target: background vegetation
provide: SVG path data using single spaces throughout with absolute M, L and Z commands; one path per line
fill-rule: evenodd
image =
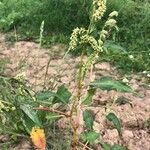
M 44 30 L 45 36 L 45 40 L 43 40 L 43 43 L 48 45 L 54 42 L 67 42 L 70 34 L 73 28 L 77 26 L 87 26 L 89 22 L 89 12 L 91 5 L 91 0 L 47 0 L 43 1 L 39 0 L 19 0 L 21 1 L 13 0 L 1 0 L 0 5 L 0 30 L 5 31 L 9 31 L 17 29 L 17 32 L 27 39 L 35 39 L 39 34 L 39 28 L 43 20 L 45 21 Z M 118 23 L 118 32 L 115 31 L 111 37 L 106 47 L 112 50 L 114 50 L 107 54 L 104 58 L 108 60 L 108 59 L 115 63 L 118 67 L 127 71 L 132 71 L 130 70 L 139 71 L 149 70 L 150 63 L 149 59 L 150 55 L 150 19 L 150 2 L 147 0 L 109 0 L 107 3 L 108 9 L 106 14 L 103 20 L 105 21 L 105 19 L 112 10 L 116 10 L 119 12 Z M 133 55 L 133 59 L 130 58 L 129 55 Z M 118 56 L 118 49 L 120 54 Z M 124 59 L 122 59 L 122 54 L 123 56 Z M 101 27 L 101 21 L 100 24 Z

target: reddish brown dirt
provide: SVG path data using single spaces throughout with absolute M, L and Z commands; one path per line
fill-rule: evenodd
M 150 150 L 150 130 L 145 127 L 145 122 L 150 116 L 150 89 L 142 86 L 146 82 L 144 77 L 141 75 L 131 75 L 131 79 L 129 80 L 129 84 L 137 91 L 143 95 L 143 98 L 138 97 L 131 94 L 125 94 L 113 91 L 110 92 L 98 90 L 93 100 L 93 106 L 89 108 L 96 114 L 96 119 L 94 125 L 95 130 L 102 133 L 102 136 L 104 140 L 110 143 L 121 143 L 117 131 L 110 122 L 106 121 L 105 116 L 106 115 L 105 108 L 106 104 L 110 104 L 110 109 L 117 114 L 117 115 L 121 120 L 122 124 L 123 142 L 128 148 L 130 150 Z M 0 58 L 8 58 L 9 62 L 6 67 L 4 74 L 10 76 L 15 76 L 18 74 L 24 74 L 29 86 L 31 86 L 37 91 L 42 89 L 44 83 L 48 87 L 52 87 L 61 83 L 65 83 L 69 88 L 72 93 L 76 90 L 75 79 L 75 75 L 78 63 L 80 58 L 76 57 L 67 56 L 66 60 L 61 59 L 63 58 L 65 46 L 61 44 L 52 45 L 50 49 L 39 48 L 39 45 L 32 42 L 28 42 L 20 41 L 22 42 L 17 42 L 13 45 L 9 46 L 5 43 L 4 35 L 1 35 L 0 42 Z M 112 76 L 117 79 L 121 78 L 116 69 L 106 62 L 101 63 L 96 63 L 93 74 L 90 77 L 91 81 L 94 78 L 99 78 L 104 75 L 108 75 Z M 130 99 L 132 103 L 133 108 L 128 104 L 122 105 L 118 105 L 113 103 L 115 99 L 120 96 L 123 96 Z M 50 57 L 50 61 L 51 60 L 47 71 L 47 75 L 45 79 L 46 68 Z M 23 141 L 20 145 L 17 146 L 19 150 L 21 145 L 27 144 Z M 85 83 L 89 83 L 89 78 L 87 78 Z M 56 85 L 52 84 L 54 79 Z M 99 146 L 97 149 L 101 149 Z

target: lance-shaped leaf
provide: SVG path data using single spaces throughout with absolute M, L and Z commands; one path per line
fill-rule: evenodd
M 32 129 L 32 127 L 36 125 L 25 113 L 24 116 L 21 118 L 23 125 L 28 133 L 30 134 Z
M 102 142 L 100 143 L 101 145 L 103 149 L 104 147 L 104 150 L 111 150 L 111 148 L 112 146 L 106 142 Z
M 93 130 L 94 117 L 91 111 L 89 110 L 85 110 L 83 113 L 83 119 L 85 123 L 87 129 L 89 130 Z
M 58 87 L 58 89 L 56 93 L 51 91 L 47 91 L 38 93 L 36 96 L 37 100 L 50 100 L 48 99 L 52 97 L 55 98 L 51 101 L 54 103 L 59 103 L 59 102 L 67 104 L 68 103 L 71 96 L 71 94 L 68 90 L 64 85 L 60 85 L 62 86 Z
M 82 103 L 82 104 L 87 105 L 91 105 L 93 96 L 94 96 L 96 89 L 91 88 L 91 90 L 90 88 L 87 92 L 87 94 L 85 98 Z
M 68 103 L 71 96 L 71 94 L 68 90 L 64 85 L 60 85 L 62 86 L 58 87 L 58 89 L 56 93 L 56 95 L 53 101 L 53 103 L 57 103 L 61 102 L 67 104 Z
M 31 106 L 27 104 L 23 105 L 20 106 L 20 107 L 23 112 L 37 125 L 40 126 L 42 126 L 42 123 L 38 117 L 38 116 L 35 110 L 33 110 L 32 106 Z
M 102 77 L 101 79 L 93 81 L 94 82 L 90 83 L 90 86 L 97 88 L 99 88 L 103 90 L 109 90 L 107 91 L 111 90 L 114 90 L 122 92 L 133 92 L 133 89 L 127 85 L 126 85 L 120 81 L 115 80 L 111 77 L 105 76 L 107 77 Z
M 120 136 L 121 132 L 121 123 L 117 116 L 113 113 L 109 113 L 106 117 L 107 119 L 113 123 L 117 130 Z
M 54 121 L 57 119 L 61 118 L 63 116 L 61 115 L 56 114 L 58 113 L 49 112 L 46 117 L 47 120 Z
M 130 104 L 131 107 L 133 107 L 133 106 L 130 100 L 122 96 L 118 98 L 116 98 L 118 99 L 114 102 L 120 105 L 129 104 Z
M 91 143 L 91 144 L 95 142 L 95 140 L 99 138 L 100 134 L 95 132 L 96 131 L 92 131 L 88 132 L 85 132 L 80 135 L 80 137 L 83 142 L 87 142 Z
M 111 150 L 128 150 L 126 148 L 120 145 L 116 144 L 114 144 L 111 148 Z
M 43 91 L 45 92 L 41 92 L 36 95 L 37 100 L 46 100 L 50 98 L 51 97 L 55 97 L 56 95 L 56 93 L 55 92 L 47 91 Z

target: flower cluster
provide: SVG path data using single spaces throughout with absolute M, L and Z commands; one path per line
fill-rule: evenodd
M 110 19 L 106 21 L 105 26 L 112 27 L 114 27 L 116 24 L 116 20 L 114 19 Z
M 116 11 L 114 11 L 110 13 L 109 16 L 109 17 L 113 18 L 111 17 L 117 17 L 118 16 L 118 12 Z
M 100 33 L 100 39 L 99 40 L 103 42 L 105 41 L 109 34 L 109 33 L 113 27 L 117 27 L 116 24 L 117 23 L 115 19 L 112 18 L 118 16 L 118 12 L 117 11 L 113 11 L 113 12 L 109 14 L 109 18 L 108 19 L 105 23 L 104 27 Z
M 103 29 L 100 33 L 100 40 L 103 41 L 105 40 L 109 33 L 107 33 L 109 32 Z
M 97 57 L 98 59 L 98 54 L 100 53 L 95 52 L 89 56 L 87 61 L 83 64 L 83 70 L 82 68 L 83 74 L 84 75 L 85 75 L 92 64 L 94 64 L 96 60 Z
M 92 16 L 94 21 L 96 22 L 97 21 L 101 19 L 104 14 L 106 10 L 106 0 L 93 0 L 93 8 L 94 6 L 93 12 L 93 16 Z
M 113 12 L 109 14 L 108 20 L 106 21 L 104 26 L 101 32 L 99 32 L 99 39 L 95 38 L 94 35 L 90 34 L 93 32 L 88 32 L 92 30 L 92 31 L 96 30 L 94 25 L 97 21 L 101 19 L 104 14 L 106 10 L 106 0 L 93 0 L 93 9 L 92 16 L 89 28 L 87 30 L 84 28 L 78 28 L 78 27 L 74 29 L 70 39 L 70 42 L 68 51 L 76 49 L 78 45 L 83 45 L 83 44 L 87 45 L 91 45 L 90 46 L 93 50 L 92 54 L 88 57 L 86 62 L 83 65 L 82 72 L 83 70 L 83 76 L 84 76 L 90 67 L 92 65 L 93 65 L 99 55 L 99 53 L 103 51 L 103 45 L 106 39 L 109 35 L 109 31 L 110 32 L 112 28 L 116 26 L 116 20 L 112 18 L 118 16 L 118 12 L 117 11 L 113 11 Z
M 98 44 L 96 39 L 92 36 L 86 34 L 86 35 L 81 36 L 81 39 L 80 44 L 87 43 L 89 43 L 95 52 L 96 51 L 100 51 L 100 48 Z
M 11 103 L 0 100 L 0 113 L 4 112 L 2 111 L 8 111 L 6 112 L 10 111 L 14 111 L 16 109 Z
M 78 27 L 74 29 L 72 34 L 71 34 L 69 46 L 69 50 L 72 50 L 76 48 L 78 43 L 78 36 L 87 32 L 88 31 L 83 28 L 78 28 Z
M 24 82 L 26 79 L 26 73 L 24 72 L 22 72 L 20 73 L 15 76 L 15 79 L 21 82 Z
M 110 28 L 115 27 L 117 22 L 116 22 L 115 18 L 114 20 L 113 18 L 118 16 L 118 12 L 116 11 L 114 11 L 110 13 L 109 16 L 108 20 L 106 22 L 104 27 L 106 27 Z

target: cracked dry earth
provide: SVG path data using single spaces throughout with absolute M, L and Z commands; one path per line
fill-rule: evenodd
M 95 130 L 100 132 L 104 140 L 110 143 L 120 143 L 117 131 L 105 118 L 105 107 L 106 103 L 111 105 L 111 109 L 114 110 L 118 117 L 121 119 L 122 125 L 123 140 L 125 144 L 129 150 L 150 150 L 150 129 L 145 127 L 145 122 L 150 116 L 150 88 L 142 86 L 145 82 L 145 78 L 140 75 L 131 75 L 129 83 L 137 92 L 142 94 L 143 98 L 138 97 L 128 93 L 121 93 L 114 91 L 104 91 L 98 90 L 93 100 L 93 106 L 89 108 L 96 114 L 96 118 L 94 126 Z M 7 59 L 8 61 L 6 66 L 5 75 L 11 76 L 15 76 L 21 73 L 25 74 L 28 85 L 33 87 L 37 91 L 41 90 L 43 86 L 44 80 L 47 87 L 53 85 L 53 79 L 55 79 L 56 86 L 61 83 L 65 83 L 69 88 L 72 93 L 76 90 L 75 81 L 74 79 L 77 66 L 79 59 L 78 57 L 68 56 L 66 62 L 62 58 L 64 54 L 65 46 L 61 44 L 52 45 L 51 48 L 46 49 L 44 48 L 39 49 L 39 45 L 32 42 L 27 42 L 23 41 L 17 42 L 13 45 L 8 45 L 5 41 L 4 35 L 1 35 L 0 40 L 0 59 Z M 117 70 L 108 63 L 104 62 L 102 63 L 97 63 L 95 66 L 92 79 L 94 75 L 97 79 L 104 75 L 108 75 L 113 77 L 117 79 L 123 78 L 118 74 Z M 128 104 L 122 105 L 118 105 L 113 103 L 114 99 L 120 96 L 123 96 L 131 100 L 133 107 Z M 23 149 L 25 150 L 30 149 L 27 142 L 24 141 L 18 145 L 17 145 L 16 149 Z M 4 138 L 0 138 L 0 142 L 2 142 L 6 139 Z M 100 150 L 103 148 L 97 146 L 96 150 Z M 60 123 L 60 127 L 64 128 L 63 123 Z M 47 69 L 47 77 L 45 78 L 46 67 Z M 50 62 L 48 68 L 47 65 L 50 58 Z M 88 83 L 89 79 L 87 77 L 86 82 Z M 65 120 L 62 120 L 59 122 L 64 122 L 65 125 Z

